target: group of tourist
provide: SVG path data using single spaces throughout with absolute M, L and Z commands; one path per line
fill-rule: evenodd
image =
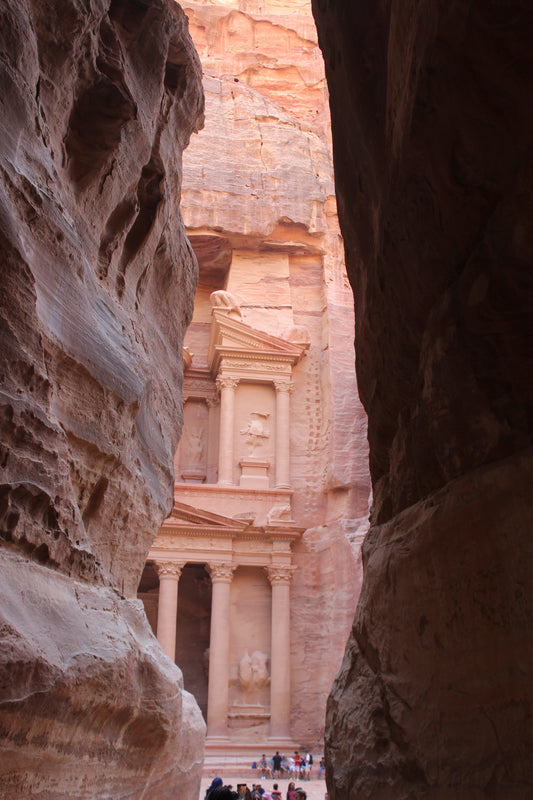
M 234 790 L 232 785 L 224 785 L 221 777 L 216 777 L 206 791 L 205 800 L 283 800 L 282 795 L 277 783 L 273 783 L 273 788 L 271 792 L 266 791 L 260 784 L 253 784 L 251 789 L 245 784 L 237 784 L 237 790 Z M 288 786 L 285 800 L 307 800 L 307 793 L 300 787 L 296 788 L 295 783 L 291 781 Z
M 221 777 L 216 777 L 206 791 L 204 800 L 307 800 L 307 793 L 303 788 L 297 787 L 295 781 L 311 780 L 313 757 L 308 751 L 304 756 L 295 751 L 294 756 L 287 757 L 277 752 L 267 761 L 266 754 L 262 755 L 258 765 L 254 762 L 253 769 L 259 768 L 261 779 L 278 779 L 283 778 L 290 779 L 284 799 L 277 783 L 273 784 L 272 792 L 265 790 L 260 783 L 254 783 L 251 789 L 244 783 L 238 784 L 235 790 L 232 785 L 224 785 Z M 321 778 L 325 768 L 324 758 L 320 758 L 318 777 Z
M 311 780 L 311 776 L 313 764 L 313 756 L 308 752 L 303 756 L 297 751 L 291 756 L 282 755 L 278 751 L 267 761 L 265 754 L 262 754 L 259 764 L 262 779 L 268 779 L 285 778 L 297 781 Z M 321 769 L 319 769 L 319 779 L 321 776 Z

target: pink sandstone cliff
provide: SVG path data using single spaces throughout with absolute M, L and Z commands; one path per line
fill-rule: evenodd
M 202 60 L 206 101 L 206 128 L 194 139 L 184 158 L 183 216 L 194 247 L 203 249 L 198 258 L 213 263 L 234 251 L 228 288 L 239 297 L 244 322 L 281 337 L 290 322 L 306 326 L 312 341 L 291 397 L 292 416 L 291 445 L 294 520 L 307 530 L 295 551 L 294 563 L 299 567 L 291 586 L 291 657 L 292 665 L 291 731 L 295 740 L 322 753 L 326 697 L 341 661 L 361 579 L 359 547 L 368 525 L 369 487 L 365 415 L 357 398 L 353 346 L 353 301 L 344 272 L 342 242 L 337 223 L 324 70 L 309 2 L 185 2 L 192 37 Z M 281 253 L 289 265 L 281 269 Z
M 414 798 L 520 800 L 531 796 L 533 781 L 533 653 L 532 436 L 533 300 L 532 155 L 533 15 L 530 3 L 443 2 L 432 0 L 415 4 L 358 0 L 315 0 L 314 5 L 329 81 L 340 218 L 355 298 L 357 366 L 360 391 L 369 419 L 370 462 L 375 501 L 370 532 L 364 544 L 364 586 L 344 662 L 329 701 L 327 728 L 328 784 L 332 800 L 403 800 Z
M 180 690 L 181 673 L 162 653 L 150 632 L 135 593 L 148 548 L 172 502 L 172 462 L 181 427 L 181 349 L 196 286 L 196 266 L 180 217 L 181 154 L 193 130 L 201 124 L 203 103 L 199 65 L 181 8 L 171 1 L 100 0 L 90 3 L 19 0 L 1 5 L 0 225 L 2 270 L 1 303 L 1 417 L 0 556 L 2 573 L 0 611 L 0 783 L 3 798 L 188 798 L 197 794 L 205 725 L 191 696 Z

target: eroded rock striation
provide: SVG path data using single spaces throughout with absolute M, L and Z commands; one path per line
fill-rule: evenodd
M 315 0 L 314 8 L 329 81 L 340 222 L 346 245 L 347 264 L 355 295 L 357 368 L 361 396 L 369 417 L 370 462 L 375 501 L 372 526 L 364 548 L 365 574 L 362 593 L 343 666 L 329 701 L 327 743 L 332 798 L 523 798 L 531 791 L 533 730 L 531 719 L 533 653 L 529 633 L 533 621 L 531 524 L 533 319 L 531 170 L 533 121 L 529 101 L 533 70 L 530 44 L 533 22 L 530 3 L 426 2 L 413 7 L 408 4 Z
M 135 592 L 148 548 L 172 502 L 172 461 L 181 428 L 181 346 L 196 287 L 196 263 L 185 236 L 179 210 L 182 150 L 202 120 L 203 99 L 200 67 L 181 8 L 171 1 L 100 0 L 95 3 L 17 1 L 0 6 L 1 70 L 0 227 L 2 259 L 1 322 L 0 558 L 2 562 L 0 668 L 0 778 L 4 798 L 140 797 L 147 790 L 157 798 L 190 796 L 198 787 L 204 725 L 194 700 L 180 689 L 180 671 L 164 658 L 150 633 Z

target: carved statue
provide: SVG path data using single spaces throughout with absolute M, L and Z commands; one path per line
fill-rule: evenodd
M 237 314 L 238 316 L 242 318 L 242 314 L 237 300 L 230 292 L 223 290 L 216 290 L 210 294 L 210 299 L 212 306 L 228 312 Z
M 272 524 L 273 522 L 284 521 L 291 521 L 291 508 L 289 504 L 285 504 L 283 505 L 276 505 L 271 508 L 267 515 L 267 524 Z
M 262 688 L 268 684 L 270 680 L 267 667 L 268 656 L 260 651 L 254 651 L 250 657 L 246 650 L 239 663 L 239 680 L 241 688 L 245 691 L 251 692 Z
M 198 465 L 202 463 L 205 455 L 205 449 L 204 434 L 203 430 L 195 428 L 190 428 L 187 433 L 186 448 L 186 454 L 188 463 Z
M 270 436 L 269 432 L 265 430 L 264 424 L 263 420 L 267 419 L 270 415 L 269 413 L 255 411 L 250 413 L 251 419 L 248 423 L 245 428 L 241 429 L 240 433 L 245 437 L 245 441 L 250 447 L 250 456 L 253 456 L 256 448 L 262 445 L 264 440 Z

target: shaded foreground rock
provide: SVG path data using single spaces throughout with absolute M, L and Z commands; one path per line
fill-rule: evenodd
M 181 673 L 164 657 L 151 636 L 140 605 L 133 599 L 149 545 L 172 502 L 172 461 L 181 428 L 181 349 L 196 286 L 196 262 L 187 243 L 179 211 L 182 151 L 202 117 L 201 70 L 179 5 L 161 0 L 150 3 L 102 0 L 89 6 L 68 1 L 35 3 L 21 2 L 0 5 L 1 68 L 0 233 L 2 241 L 1 356 L 0 524 L 2 571 L 1 627 L 0 778 L 4 797 L 139 797 L 147 789 L 159 798 L 189 796 L 198 789 L 204 725 L 192 698 L 181 690 Z
M 369 417 L 370 462 L 374 493 L 373 524 L 365 545 L 363 590 L 342 669 L 330 697 L 327 725 L 328 776 L 332 798 L 524 798 L 531 791 L 533 730 L 531 719 L 533 652 L 529 634 L 533 620 L 531 462 L 533 396 L 532 151 L 533 121 L 529 102 L 533 65 L 530 43 L 533 25 L 530 3 L 424 2 L 414 11 L 406 4 L 316 0 L 314 7 L 330 90 L 339 211 L 350 277 L 355 293 L 357 369 L 360 393 Z

